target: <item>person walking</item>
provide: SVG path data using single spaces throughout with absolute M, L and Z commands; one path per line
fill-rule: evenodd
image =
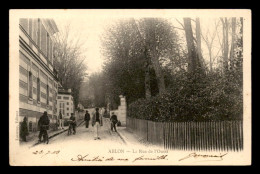
M 102 139 L 99 137 L 99 132 L 100 126 L 103 126 L 103 123 L 102 116 L 99 112 L 99 108 L 96 108 L 96 110 L 94 114 L 93 113 L 92 122 L 92 127 L 94 127 L 94 140 L 98 139 Z
M 59 113 L 59 129 L 64 129 L 63 124 L 63 117 L 61 111 Z
M 28 136 L 29 132 L 28 132 L 27 117 L 24 117 L 23 121 L 21 125 L 21 130 L 20 135 L 23 141 L 26 142 L 26 136 Z
M 70 122 L 71 120 L 70 125 L 71 125 L 73 130 L 73 134 L 76 134 L 76 119 L 73 112 L 72 114 L 71 112 Z
M 86 126 L 87 129 L 89 126 L 90 114 L 89 115 L 88 110 L 86 110 L 85 118 L 84 118 Z
M 106 108 L 104 108 L 104 112 L 103 117 L 105 118 L 109 118 L 108 112 Z
M 117 132 L 116 127 L 116 125 L 118 122 L 117 116 L 113 113 L 115 112 L 112 112 L 112 115 L 110 119 L 111 123 L 111 129 L 113 132 L 113 128 L 115 132 Z
M 38 138 L 39 138 L 39 142 L 43 141 L 41 139 L 43 135 L 44 138 L 44 142 L 47 141 L 47 145 L 49 141 L 48 138 L 48 134 L 47 130 L 49 129 L 49 125 L 50 121 L 46 111 L 45 110 L 43 114 L 40 118 L 38 122 L 38 125 L 40 129 L 40 132 Z

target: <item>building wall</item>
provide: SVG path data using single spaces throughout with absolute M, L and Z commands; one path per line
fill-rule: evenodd
M 28 117 L 28 125 L 30 124 L 29 128 L 33 127 L 29 130 L 33 131 L 37 130 L 37 121 L 44 111 L 47 111 L 51 121 L 51 124 L 55 124 L 56 118 L 57 116 L 56 107 L 57 81 L 55 76 L 53 72 L 53 46 L 51 38 L 40 19 L 20 19 L 20 23 L 19 28 L 20 28 L 19 39 L 19 109 L 20 121 L 22 121 L 24 117 Z

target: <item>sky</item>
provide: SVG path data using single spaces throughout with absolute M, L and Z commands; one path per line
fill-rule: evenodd
M 86 64 L 88 68 L 87 73 L 90 74 L 101 71 L 104 58 L 100 51 L 101 44 L 100 39 L 104 30 L 103 31 L 104 28 L 107 24 L 106 20 L 101 18 L 102 19 L 88 18 L 67 18 L 65 19 L 54 19 L 59 29 L 61 29 L 65 27 L 65 26 L 69 24 L 71 29 L 71 34 L 72 38 L 70 39 L 80 38 L 81 43 L 83 44 L 82 47 L 83 55 L 85 59 L 84 63 Z
M 95 10 L 67 10 L 58 13 L 54 13 L 53 17 L 59 29 L 62 29 L 65 25 L 70 24 L 72 33 L 72 38 L 80 38 L 83 44 L 83 54 L 86 58 L 85 59 L 85 63 L 88 68 L 87 72 L 90 76 L 93 73 L 102 71 L 102 65 L 104 61 L 104 58 L 100 51 L 101 44 L 100 39 L 107 26 L 112 23 L 117 19 L 121 17 L 135 17 L 137 20 L 140 16 L 145 17 L 164 17 L 168 12 L 170 15 L 170 21 L 177 27 L 181 28 L 182 26 L 177 22 L 175 18 L 179 18 L 179 21 L 183 23 L 182 16 L 183 18 L 183 13 L 179 13 L 182 11 L 171 11 L 167 10 L 161 11 L 156 10 L 150 11 L 138 11 L 138 13 L 130 13 L 134 10 L 120 10 L 122 11 L 114 10 L 110 11 L 106 10 L 101 11 Z M 215 27 L 214 20 L 218 14 L 220 13 L 216 12 L 211 15 L 216 15 L 213 17 L 203 15 L 205 16 L 200 17 L 201 21 L 201 30 L 205 33 L 207 29 L 212 33 Z M 208 62 L 208 54 L 206 46 L 202 40 L 202 48 L 204 57 Z M 181 36 L 185 43 L 184 31 L 176 29 Z M 214 51 L 215 53 L 220 49 L 216 47 L 220 44 L 216 41 L 216 46 Z M 192 16 L 193 19 L 197 16 Z M 187 15 L 190 13 L 186 13 Z

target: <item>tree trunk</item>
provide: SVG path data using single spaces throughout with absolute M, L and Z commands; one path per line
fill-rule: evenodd
M 160 66 L 159 57 L 158 53 L 156 49 L 156 42 L 155 44 L 156 36 L 156 26 L 153 19 L 149 19 L 145 22 L 147 22 L 149 27 L 148 28 L 146 32 L 147 35 L 146 44 L 148 47 L 148 54 L 150 55 L 151 59 L 151 63 L 155 71 L 156 78 L 159 91 L 159 95 L 163 94 L 165 91 L 165 85 L 164 76 L 162 70 Z
M 192 73 L 195 72 L 195 71 L 197 67 L 197 57 L 195 48 L 193 38 L 193 36 L 191 24 L 191 19 L 189 18 L 185 18 L 183 19 L 184 21 L 184 26 L 186 38 L 188 53 L 188 72 Z
M 230 58 L 230 68 L 233 69 L 234 67 L 234 50 L 236 46 L 236 36 L 235 38 L 236 34 L 235 36 L 236 30 L 236 19 L 234 16 L 232 19 L 232 36 L 231 43 Z
M 163 94 L 165 91 L 165 85 L 164 76 L 160 66 L 159 59 L 160 58 L 156 56 L 156 53 L 153 53 L 152 57 L 151 55 L 151 60 L 153 67 L 155 71 L 156 78 L 159 91 L 159 95 Z
M 150 58 L 148 54 L 147 55 L 147 50 L 145 47 L 145 53 L 146 61 L 144 65 L 145 75 L 145 95 L 146 99 L 150 99 L 151 98 L 151 94 L 150 79 Z
M 223 63 L 224 72 L 225 74 L 228 70 L 228 52 L 229 48 L 228 43 L 228 22 L 226 17 L 224 21 L 222 17 L 221 19 L 223 27 L 223 53 L 222 51 Z
M 200 22 L 199 18 L 196 18 L 196 33 L 197 47 L 198 56 L 200 61 L 202 61 L 202 57 L 201 46 L 201 35 Z
M 137 32 L 139 37 L 140 37 L 141 42 L 145 49 L 144 53 L 145 59 L 144 67 L 145 75 L 145 95 L 146 99 L 147 99 L 151 98 L 151 94 L 150 79 L 150 65 L 151 59 L 148 53 L 149 53 L 147 47 L 145 39 L 142 35 L 135 20 L 134 19 L 133 17 L 132 22 L 133 20 L 133 24 Z

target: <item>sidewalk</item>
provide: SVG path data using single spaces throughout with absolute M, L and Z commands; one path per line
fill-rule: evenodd
M 22 146 L 24 145 L 29 146 L 33 146 L 38 144 L 38 139 L 39 131 L 35 131 L 37 132 L 30 132 L 28 136 L 26 138 L 27 142 L 21 141 L 20 140 L 20 145 Z M 51 139 L 51 138 L 60 134 L 67 131 L 69 127 L 67 126 L 65 126 L 64 129 L 52 130 L 48 130 L 49 139 Z M 85 121 L 80 120 L 80 123 L 76 126 L 79 126 Z
M 35 131 L 37 132 L 30 132 L 28 136 L 26 138 L 27 142 L 21 141 L 20 140 L 20 145 L 27 145 L 32 146 L 38 142 L 38 139 L 39 131 Z M 49 138 L 54 136 L 55 135 L 62 133 L 68 130 L 68 126 L 64 127 L 64 129 L 53 130 L 49 130 L 48 132 Z
M 125 143 L 126 145 L 131 146 L 136 145 L 141 146 L 139 145 L 146 147 L 157 147 L 158 149 L 158 146 L 156 146 L 139 137 L 135 134 L 125 127 L 117 127 L 117 132 L 120 137 Z

